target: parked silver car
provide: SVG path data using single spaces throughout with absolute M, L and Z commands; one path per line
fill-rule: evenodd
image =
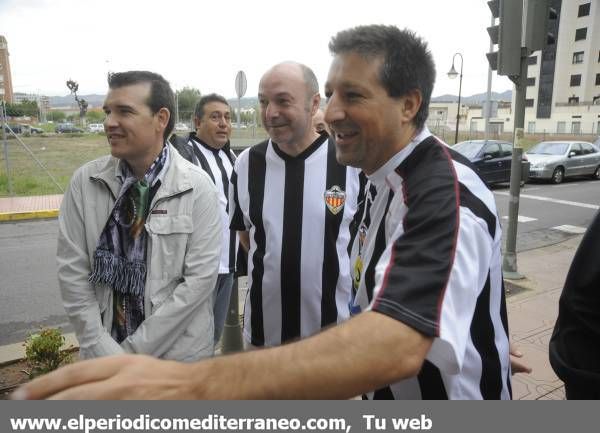
M 595 179 L 600 179 L 600 150 L 590 143 L 586 142 L 572 141 L 545 141 L 537 144 L 526 153 L 531 165 L 530 168 L 530 179 L 546 179 L 556 184 L 561 183 L 565 177 L 590 175 Z

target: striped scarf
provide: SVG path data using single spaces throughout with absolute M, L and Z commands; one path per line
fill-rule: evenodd
M 106 286 L 112 289 L 114 301 L 112 336 L 119 343 L 134 332 L 144 319 L 144 294 L 146 275 L 147 232 L 144 227 L 153 193 L 159 188 L 160 182 L 157 178 L 163 169 L 168 158 L 169 146 L 164 146 L 162 151 L 147 171 L 141 181 L 137 179 L 128 164 L 124 161 L 121 165 L 123 182 L 113 209 L 99 238 L 94 256 L 94 265 L 89 280 L 92 284 Z

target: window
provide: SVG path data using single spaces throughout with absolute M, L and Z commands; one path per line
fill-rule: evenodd
M 596 74 L 595 85 L 599 86 L 597 85 L 600 85 L 600 73 L 598 73 Z
M 566 122 L 562 121 L 558 121 L 560 122 L 557 122 L 557 132 L 558 134 L 562 134 L 566 132 Z
M 584 52 L 582 51 L 577 52 L 573 53 L 573 57 L 572 62 L 574 64 L 578 64 L 583 63 L 584 59 Z
M 573 123 L 572 121 L 571 133 L 574 134 L 580 134 L 581 128 L 581 122 L 579 121 L 574 121 Z
M 599 49 L 598 58 L 598 63 L 600 63 L 600 51 Z
M 490 133 L 494 134 L 498 134 L 503 133 L 504 129 L 504 123 L 492 122 L 491 121 L 489 125 L 490 127 Z
M 535 122 L 530 121 L 529 123 L 528 121 L 528 134 L 534 134 L 535 132 Z
M 512 145 L 509 143 L 500 143 L 502 157 L 512 156 Z
M 574 152 L 576 156 L 582 155 L 582 149 L 580 143 L 576 143 L 572 144 L 570 149 L 569 150 L 569 154 L 571 154 L 571 152 Z
M 583 154 L 592 154 L 597 152 L 590 143 L 581 143 L 582 148 L 583 150 Z
M 578 17 L 589 16 L 590 12 L 590 3 L 587 3 L 579 5 L 578 13 Z
M 586 39 L 587 35 L 587 28 L 580 28 L 576 30 L 575 37 L 575 41 L 584 40 Z
M 592 104 L 595 105 L 600 105 L 600 95 L 596 95 L 598 96 L 594 96 L 592 100 Z
M 485 157 L 488 155 L 492 157 L 493 158 L 499 158 L 501 154 L 500 149 L 498 144 L 490 144 L 486 145 L 483 151 L 483 156 Z
M 534 99 L 526 99 L 525 102 L 525 107 L 533 107 L 534 105 Z
M 528 77 L 526 83 L 527 86 L 535 86 L 535 77 Z
M 571 87 L 575 87 L 580 86 L 581 82 L 581 74 L 574 74 L 576 75 L 571 75 L 570 80 L 570 85 Z
M 531 56 L 527 58 L 527 65 L 536 65 L 537 63 L 537 56 Z M 599 59 L 600 61 L 600 58 Z
M 577 105 L 579 102 L 579 97 L 575 96 L 573 96 L 568 98 L 568 104 L 570 104 Z

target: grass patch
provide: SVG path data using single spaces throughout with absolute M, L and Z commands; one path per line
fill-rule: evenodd
M 63 134 L 57 135 L 21 137 L 21 139 L 58 182 L 61 187 L 65 189 L 75 169 L 87 162 L 109 153 L 109 149 L 105 135 L 89 134 Z M 8 142 L 8 159 L 10 167 L 10 176 L 14 194 L 18 196 L 53 194 L 61 193 L 60 189 L 53 183 L 51 179 L 16 139 Z M 0 196 L 8 196 L 9 194 L 6 164 L 3 151 L 0 155 Z
M 66 189 L 73 172 L 84 163 L 110 153 L 109 146 L 105 134 L 51 134 L 33 135 L 29 137 L 19 136 L 23 143 L 29 147 L 37 159 L 41 162 L 57 181 L 62 188 Z M 11 182 L 14 195 L 21 196 L 56 194 L 61 194 L 60 190 L 18 141 L 14 139 L 7 140 Z M 258 143 L 268 136 L 262 128 L 249 128 L 240 130 L 233 130 L 231 143 L 235 146 L 247 146 Z M 0 152 L 0 197 L 9 195 L 8 180 L 4 152 Z

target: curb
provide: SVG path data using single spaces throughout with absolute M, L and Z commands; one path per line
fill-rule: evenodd
M 58 209 L 48 209 L 50 210 L 45 210 L 22 212 L 6 212 L 0 213 L 0 222 L 39 219 L 55 218 L 58 217 L 59 211 Z

